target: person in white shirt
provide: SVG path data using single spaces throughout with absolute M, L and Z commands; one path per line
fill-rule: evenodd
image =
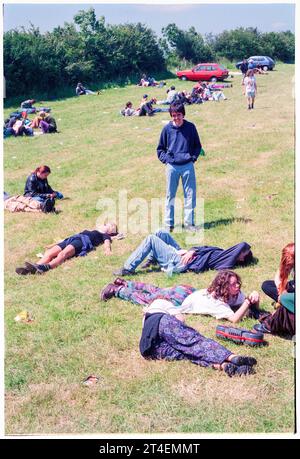
M 240 322 L 249 312 L 254 318 L 258 318 L 260 313 L 259 308 L 259 294 L 254 290 L 247 298 L 241 291 L 241 279 L 239 275 L 232 271 L 228 270 L 224 270 L 219 272 L 208 288 L 195 291 L 186 298 L 180 306 L 176 307 L 172 304 L 168 305 L 169 301 L 157 299 L 150 305 L 144 308 L 144 312 L 152 312 L 152 308 L 157 312 L 163 312 L 163 309 L 171 307 L 176 309 L 176 314 L 200 314 L 213 316 L 217 319 L 226 319 L 233 323 Z
M 254 103 L 257 92 L 257 88 L 256 79 L 254 75 L 254 71 L 252 70 L 248 70 L 244 79 L 244 94 L 246 95 L 248 102 L 248 109 L 253 109 L 254 107 Z

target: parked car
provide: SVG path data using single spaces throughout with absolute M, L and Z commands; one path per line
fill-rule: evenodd
M 229 76 L 229 72 L 223 65 L 215 63 L 200 63 L 190 70 L 184 70 L 175 72 L 179 79 L 183 80 L 200 81 L 199 80 L 216 82 L 217 80 L 221 80 L 221 81 L 225 79 Z
M 247 59 L 248 64 L 249 63 L 251 59 L 254 63 L 255 65 L 255 67 L 263 69 L 264 71 L 273 70 L 273 69 L 275 66 L 275 61 L 269 57 L 267 56 L 252 56 Z M 239 69 L 242 63 L 242 61 L 236 63 L 236 68 Z

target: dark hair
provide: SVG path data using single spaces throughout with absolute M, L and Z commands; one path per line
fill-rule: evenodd
M 173 113 L 182 113 L 184 117 L 185 115 L 185 109 L 184 105 L 180 102 L 175 102 L 171 104 L 169 110 L 170 115 L 171 117 Z
M 234 276 L 241 287 L 242 284 L 241 279 L 239 275 L 233 271 L 229 270 L 224 270 L 219 272 L 215 278 L 209 286 L 206 292 L 213 294 L 214 297 L 223 301 L 227 304 L 230 296 L 230 278 Z
M 252 262 L 253 262 L 254 259 L 252 251 L 250 250 L 246 256 L 245 257 L 243 262 L 241 263 L 244 265 L 246 265 Z
M 245 256 L 243 261 L 241 261 L 237 260 L 236 265 L 244 266 L 253 262 L 254 260 L 253 254 L 251 250 L 249 250 L 249 251 L 246 256 Z
M 170 89 L 171 90 L 175 90 L 175 86 L 171 86 Z
M 130 101 L 128 101 L 125 106 L 127 109 L 131 104 L 132 106 L 132 102 Z
M 49 166 L 45 165 L 40 165 L 42 166 L 38 166 L 33 172 L 34 173 L 38 173 L 38 172 L 43 174 L 45 173 L 49 173 L 50 175 L 51 171 L 51 170 Z

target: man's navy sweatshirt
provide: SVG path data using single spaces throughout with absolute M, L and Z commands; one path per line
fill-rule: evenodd
M 172 121 L 165 126 L 162 131 L 157 149 L 157 154 L 160 161 L 165 164 L 183 165 L 192 162 L 196 161 L 200 153 L 202 147 L 198 133 L 194 124 L 188 121 L 184 120 L 182 126 L 178 127 L 174 126 Z

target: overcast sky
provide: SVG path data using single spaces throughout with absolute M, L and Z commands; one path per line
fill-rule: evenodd
M 141 22 L 152 28 L 159 36 L 162 28 L 173 22 L 181 29 L 187 29 L 191 26 L 195 27 L 197 31 L 203 34 L 211 32 L 215 34 L 220 32 L 238 27 L 257 27 L 261 32 L 295 30 L 295 4 L 278 4 L 274 3 L 254 4 L 188 4 L 184 3 L 164 4 L 115 4 L 87 3 L 67 4 L 63 3 L 57 4 L 47 4 L 39 2 L 40 4 L 27 3 L 19 4 L 4 4 L 4 16 L 3 21 L 4 31 L 24 26 L 26 30 L 30 26 L 30 22 L 42 32 L 54 30 L 53 28 L 66 22 L 72 22 L 75 14 L 81 9 L 87 9 L 91 7 L 95 9 L 97 17 L 104 16 L 107 24 L 116 24 L 130 22 Z

